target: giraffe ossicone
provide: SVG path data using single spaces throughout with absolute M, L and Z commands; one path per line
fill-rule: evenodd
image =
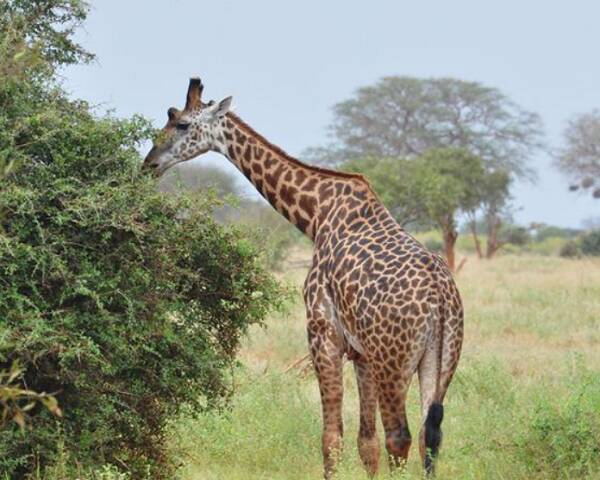
M 144 167 L 160 174 L 174 165 L 210 151 L 220 152 L 240 170 L 272 206 L 314 242 L 313 261 L 304 285 L 309 347 L 320 388 L 323 420 L 322 447 L 326 477 L 331 477 L 342 446 L 343 355 L 354 361 L 360 400 L 359 454 L 368 472 L 373 475 L 378 471 L 379 443 L 376 432 L 376 412 L 379 405 L 386 439 L 385 443 L 392 468 L 405 463 L 411 443 L 405 406 L 408 389 L 414 374 L 418 372 L 421 394 L 422 423 L 419 438 L 420 455 L 426 472 L 431 474 L 440 444 L 444 398 L 459 360 L 463 337 L 463 309 L 461 299 L 449 269 L 442 258 L 430 252 L 400 227 L 362 176 L 307 165 L 292 157 L 270 142 L 231 112 L 231 96 L 209 105 L 202 102 L 202 82 L 196 78 L 190 80 L 184 111 L 169 108 L 167 123 L 144 161 Z

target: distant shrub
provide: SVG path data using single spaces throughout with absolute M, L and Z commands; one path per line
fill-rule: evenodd
M 569 240 L 560 248 L 559 255 L 564 258 L 576 258 L 581 256 L 581 250 L 577 242 L 573 240 Z
M 522 227 L 515 226 L 511 226 L 505 230 L 502 234 L 502 241 L 514 245 L 519 246 L 523 246 L 529 243 L 531 239 L 529 232 L 526 228 Z
M 468 233 L 463 233 L 458 236 L 456 246 L 460 252 L 473 254 L 476 252 L 476 248 L 472 234 Z M 479 239 L 481 246 L 481 248 L 485 248 L 487 237 L 484 235 L 479 235 Z
M 429 238 L 424 241 L 424 245 L 426 248 L 432 252 L 438 253 L 442 253 L 443 251 L 443 245 L 442 241 L 437 239 L 438 238 Z
M 567 241 L 564 237 L 547 237 L 540 241 L 533 241 L 522 247 L 523 251 L 529 252 L 535 254 L 546 256 L 554 256 L 559 255 L 560 250 Z
M 583 255 L 594 256 L 600 256 L 600 230 L 596 230 L 590 232 L 583 235 L 581 239 L 581 251 Z
M 581 230 L 574 229 L 570 228 L 565 228 L 548 225 L 543 225 L 538 228 L 535 234 L 535 241 L 541 242 L 548 238 L 555 237 L 553 238 L 574 239 L 581 233 Z

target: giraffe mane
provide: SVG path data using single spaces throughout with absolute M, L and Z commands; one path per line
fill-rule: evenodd
M 372 193 L 376 195 L 368 179 L 363 174 L 355 173 L 343 172 L 307 164 L 290 155 L 280 147 L 274 144 L 257 132 L 237 115 L 230 111 L 225 115 L 233 120 L 235 124 L 248 134 L 256 138 L 277 154 L 280 155 L 290 162 L 297 165 L 308 169 L 314 172 L 328 175 L 340 178 L 351 179 L 355 179 L 364 182 Z

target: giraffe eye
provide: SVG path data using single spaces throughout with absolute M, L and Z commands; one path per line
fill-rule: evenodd
M 184 131 L 185 131 L 189 128 L 190 124 L 190 122 L 184 121 L 178 121 L 176 125 L 177 130 Z

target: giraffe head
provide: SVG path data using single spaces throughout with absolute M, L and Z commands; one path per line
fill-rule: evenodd
M 189 85 L 185 108 L 181 111 L 174 107 L 168 109 L 168 120 L 166 124 L 156 137 L 153 147 L 144 160 L 144 168 L 154 170 L 159 176 L 175 164 L 191 159 L 209 151 L 220 151 L 224 148 L 222 132 L 224 115 L 230 110 L 232 97 L 227 97 L 219 102 L 203 103 L 201 99 L 203 87 L 200 78 L 191 78 Z

